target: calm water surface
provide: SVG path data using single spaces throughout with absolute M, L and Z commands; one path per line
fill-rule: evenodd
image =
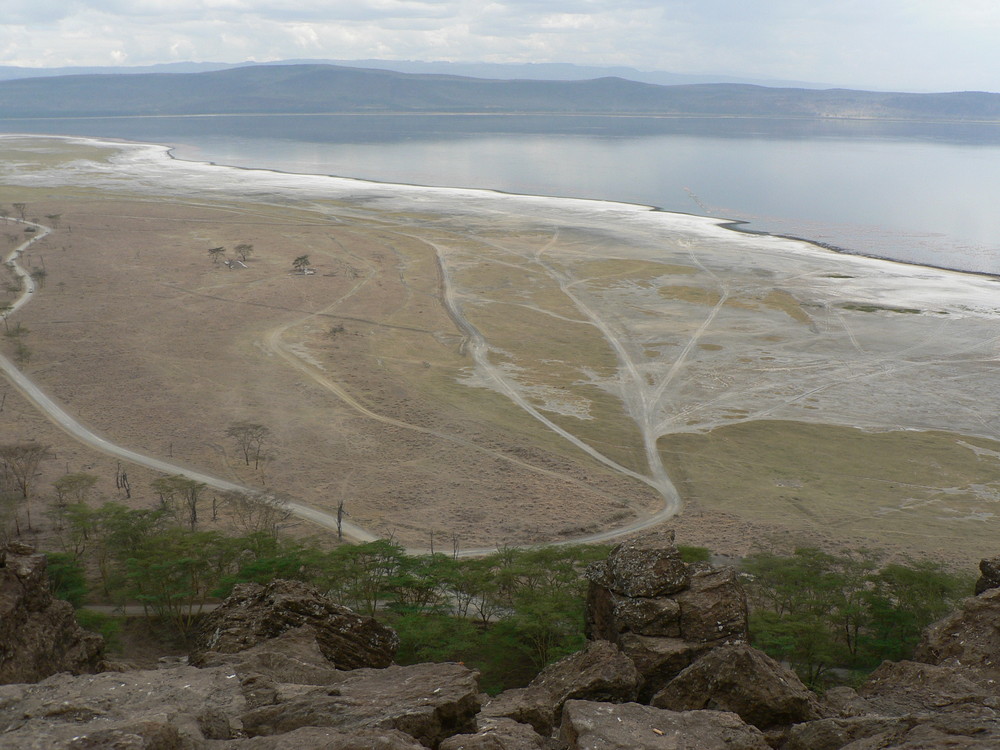
M 784 121 L 742 119 L 486 116 L 320 116 L 186 117 L 0 121 L 0 131 L 104 136 L 170 144 L 178 158 L 295 172 L 328 174 L 397 183 L 486 188 L 511 192 L 620 201 L 747 222 L 745 228 L 797 236 L 857 252 L 921 264 L 1000 274 L 1000 125 Z

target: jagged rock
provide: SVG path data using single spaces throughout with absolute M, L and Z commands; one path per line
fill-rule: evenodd
M 308 685 L 328 685 L 338 681 L 340 673 L 322 652 L 316 638 L 316 630 L 311 626 L 304 626 L 283 632 L 275 638 L 266 640 L 246 650 L 233 654 L 223 654 L 216 652 L 204 652 L 199 659 L 199 666 L 206 667 L 229 666 L 243 678 L 253 674 L 264 676 L 276 683 L 292 683 Z
M 329 727 L 348 732 L 361 729 L 395 729 L 409 734 L 430 747 L 451 735 L 475 730 L 475 717 L 480 707 L 477 673 L 460 664 L 421 664 L 405 667 L 393 666 L 383 669 L 361 669 L 342 673 L 342 680 L 333 687 L 315 688 L 277 704 L 259 707 L 241 716 L 244 730 L 251 736 L 282 734 L 306 726 Z
M 975 585 L 975 595 L 979 595 L 988 590 L 1000 587 L 1000 556 L 991 558 L 982 559 L 979 564 L 981 574 Z
M 668 595 L 681 590 L 688 585 L 689 573 L 688 565 L 684 563 L 674 543 L 674 531 L 666 530 L 651 533 L 619 544 L 613 548 L 605 562 L 596 563 L 588 568 L 587 577 L 595 583 L 615 593 L 628 597 L 654 597 Z
M 708 644 L 690 642 L 675 638 L 662 638 L 625 634 L 620 638 L 619 646 L 635 665 L 640 675 L 638 701 L 646 703 L 671 680 L 701 656 L 713 647 Z
M 738 580 L 736 571 L 731 568 L 713 568 L 707 564 L 694 566 L 689 588 L 677 594 L 675 599 L 681 607 L 680 637 L 685 640 L 699 642 L 746 642 L 749 638 L 749 619 L 746 595 Z
M 139 670 L 121 673 L 113 672 L 82 676 L 54 675 L 36 684 L 0 686 L 0 747 L 9 748 L 116 747 L 112 744 L 94 744 L 120 738 L 123 747 L 159 747 L 158 742 L 173 742 L 174 729 L 183 748 L 200 747 L 203 740 L 232 738 L 239 728 L 239 717 L 246 709 L 238 678 L 227 668 L 201 669 L 187 666 L 168 670 Z M 164 723 L 173 730 L 165 734 L 156 727 Z M 147 745 L 126 739 L 137 734 Z
M 551 739 L 540 735 L 528 725 L 506 718 L 480 718 L 477 733 L 455 735 L 443 741 L 439 746 L 439 750 L 556 750 L 561 746 Z
M 398 646 L 398 637 L 395 632 L 369 617 L 358 615 L 323 596 L 315 587 L 298 581 L 278 580 L 264 586 L 253 583 L 236 585 L 232 593 L 220 607 L 208 615 L 197 633 L 197 645 L 191 656 L 191 664 L 201 665 L 210 652 L 229 654 L 241 652 L 292 629 L 308 626 L 313 627 L 316 642 L 323 656 L 338 668 L 347 670 L 368 667 L 382 668 L 391 664 Z
M 869 738 L 885 738 L 909 730 L 913 725 L 912 721 L 903 718 L 873 715 L 847 718 L 827 718 L 796 725 L 790 728 L 782 750 L 839 750 Z M 876 744 L 872 748 L 882 748 L 886 745 Z
M 855 689 L 845 686 L 836 686 L 825 691 L 821 699 L 822 710 L 825 715 L 831 717 L 848 718 L 877 713 L 873 706 L 867 701 L 859 696 Z
M 579 701 L 568 701 L 565 706 L 559 738 L 572 750 L 699 750 L 768 750 L 769 746 L 760 730 L 746 724 L 735 714 L 716 711 L 675 712 L 632 703 L 614 704 Z
M 60 672 L 69 672 L 75 674 L 92 673 L 101 669 L 104 643 L 100 636 L 83 630 L 76 622 L 72 606 L 67 602 L 54 599 L 50 594 L 45 557 L 26 545 L 14 543 L 0 550 L 0 684 L 34 682 Z
M 323 727 L 303 727 L 282 735 L 241 739 L 220 745 L 227 750 L 341 750 L 426 750 L 425 746 L 409 735 L 397 730 L 370 730 L 362 729 L 347 732 Z
M 586 573 L 590 581 L 587 598 L 586 632 L 589 639 L 622 643 L 626 634 L 655 637 L 677 638 L 693 642 L 746 642 L 748 635 L 748 611 L 745 593 L 732 568 L 716 569 L 706 564 L 684 564 L 673 545 L 673 532 L 662 532 L 616 547 L 606 562 L 591 565 Z M 628 575 L 638 575 L 639 583 L 628 585 Z
M 530 725 L 540 734 L 548 736 L 559 723 L 563 705 L 569 699 L 615 702 L 635 701 L 640 677 L 635 665 L 618 647 L 608 641 L 596 641 L 588 644 L 586 648 L 546 667 L 526 688 L 504 691 L 487 705 L 481 714 L 486 717 L 506 717 Z
M 1000 706 L 1000 702 L 978 684 L 967 678 L 959 668 L 948 665 L 933 665 L 908 661 L 896 662 L 883 662 L 857 691 L 878 713 L 897 716 L 907 714 L 975 709 Z
M 959 610 L 927 628 L 914 652 L 913 660 L 930 664 L 958 666 L 964 675 L 995 694 L 1000 693 L 1000 628 L 996 627 L 1000 619 L 1000 589 L 989 589 L 980 595 L 964 600 Z
M 678 711 L 712 709 L 736 713 L 746 722 L 764 730 L 818 719 L 822 716 L 818 698 L 804 686 L 795 674 L 762 652 L 744 644 L 716 648 L 685 669 L 652 698 L 651 706 Z

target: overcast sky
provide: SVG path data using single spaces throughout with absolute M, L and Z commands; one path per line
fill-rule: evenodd
M 646 70 L 812 81 L 846 86 L 916 91 L 985 90 L 1000 92 L 1000 3 L 996 0 L 1 0 L 0 11 L 0 65 L 42 67 L 146 64 L 181 61 L 241 62 L 299 58 L 430 60 L 506 62 L 566 62 L 587 65 L 624 65 Z

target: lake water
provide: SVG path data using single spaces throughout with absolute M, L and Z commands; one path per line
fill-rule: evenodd
M 620 201 L 746 222 L 745 228 L 800 237 L 849 251 L 934 266 L 1000 275 L 1000 124 L 936 124 L 700 118 L 363 115 L 318 115 L 0 120 L 0 132 L 90 135 L 169 144 L 178 158 L 295 172 L 338 175 L 393 183 L 484 188 L 509 192 Z

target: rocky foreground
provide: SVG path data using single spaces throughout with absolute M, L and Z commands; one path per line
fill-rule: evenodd
M 995 588 L 1000 561 L 984 562 L 979 595 L 966 601 L 961 610 L 927 630 L 912 662 L 883 663 L 859 689 L 835 688 L 821 698 L 807 689 L 792 672 L 748 644 L 746 599 L 734 570 L 682 562 L 669 532 L 653 534 L 617 546 L 606 561 L 589 569 L 588 647 L 546 668 L 530 685 L 491 698 L 480 693 L 477 672 L 455 662 L 394 666 L 397 639 L 392 630 L 330 602 L 308 585 L 291 581 L 239 585 L 222 607 L 207 617 L 189 661 L 155 670 L 132 670 L 102 661 L 99 639 L 76 628 L 69 605 L 48 595 L 44 557 L 17 545 L 0 550 L 0 683 L 0 714 L 0 748 L 98 748 L 291 750 L 298 747 L 345 750 L 575 750 L 712 749 L 854 750 L 1000 747 L 1000 589 Z

